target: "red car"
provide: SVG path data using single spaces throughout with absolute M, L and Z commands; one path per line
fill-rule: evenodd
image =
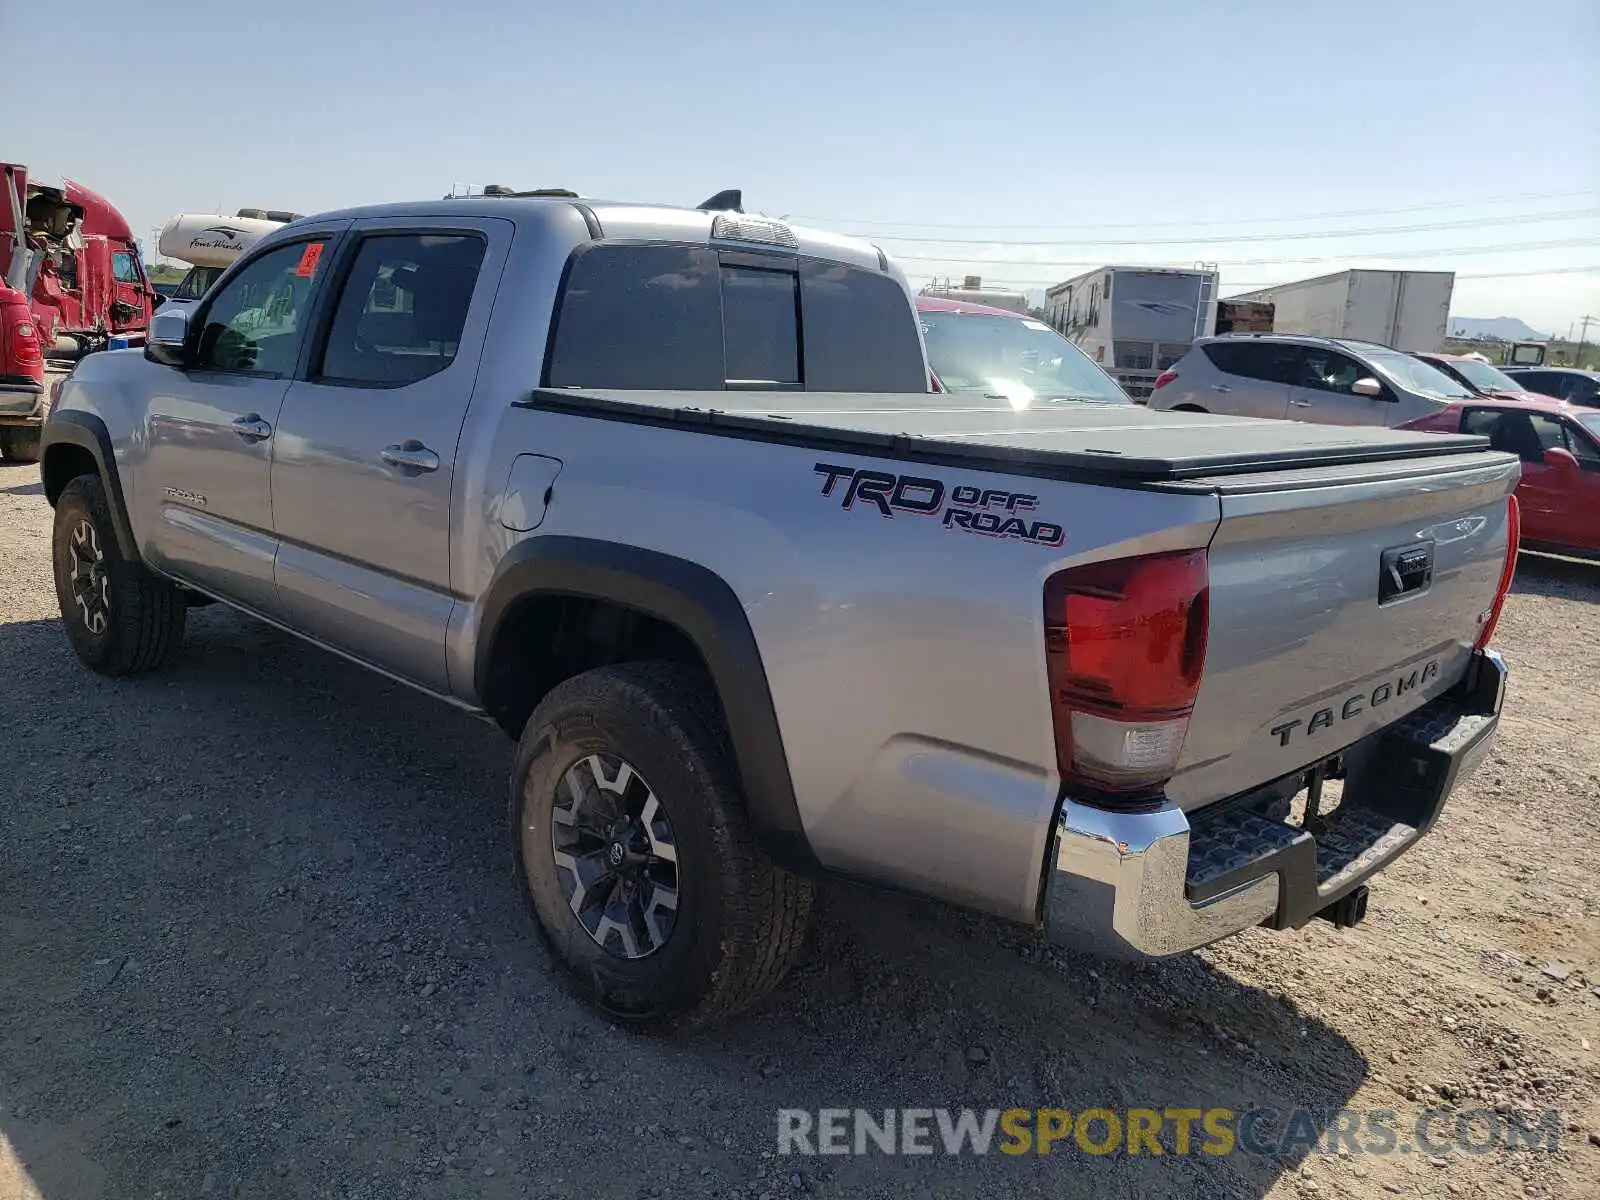
M 1438 413 L 1408 424 L 1406 428 L 1487 435 L 1493 448 L 1516 454 L 1522 459 L 1522 478 L 1516 492 L 1521 512 L 1522 547 L 1600 560 L 1600 409 L 1571 405 L 1550 397 L 1538 396 L 1525 400 L 1478 399 L 1455 402 Z
M 1481 395 L 1497 399 L 1536 400 L 1542 398 L 1540 393 L 1529 390 L 1495 366 L 1470 357 L 1431 352 L 1414 352 L 1413 356 L 1426 362 Z
M 1132 403 L 1116 381 L 1057 331 L 1026 313 L 941 297 L 920 295 L 915 299 L 930 368 L 930 385 L 934 391 L 1006 400 L 1019 409 L 1035 403 L 1082 402 L 1123 405 Z

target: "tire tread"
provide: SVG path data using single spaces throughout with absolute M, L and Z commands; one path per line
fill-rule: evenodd
M 94 670 L 112 677 L 149 672 L 168 663 L 181 646 L 186 625 L 187 607 L 179 587 L 155 575 L 139 561 L 125 558 L 116 540 L 105 485 L 98 475 L 80 475 L 69 482 L 57 502 L 57 511 L 81 496 L 115 572 L 112 577 L 114 631 L 108 653 L 97 662 L 79 655 Z M 74 620 L 63 599 L 63 620 Z

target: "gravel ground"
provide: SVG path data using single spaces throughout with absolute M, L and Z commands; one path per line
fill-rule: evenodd
M 826 886 L 812 952 L 775 998 L 746 1020 L 688 1039 L 651 1037 L 608 1027 L 563 990 L 511 884 L 500 824 L 510 745 L 497 731 L 217 606 L 193 613 L 183 657 L 165 674 L 133 682 L 102 681 L 77 666 L 58 627 L 48 569 L 49 513 L 33 467 L 0 465 L 0 725 L 10 737 L 0 789 L 0 1197 L 120 1198 L 808 1196 L 1572 1196 L 1600 1194 L 1600 821 L 1600 568 L 1527 557 L 1498 639 L 1514 670 L 1496 755 L 1455 796 L 1434 836 L 1378 880 L 1366 924 L 1344 933 L 1318 921 L 1297 935 L 1253 931 L 1205 952 L 1136 968 L 1046 950 L 1024 930 L 844 885 Z M 1560 1109 L 1558 1153 L 1090 1156 L 1066 1144 L 1047 1157 L 778 1157 L 774 1152 L 778 1108 L 1092 1106 L 1392 1108 L 1402 1129 L 1424 1108 Z

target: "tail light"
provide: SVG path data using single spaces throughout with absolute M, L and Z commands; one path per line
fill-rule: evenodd
M 1475 644 L 1476 649 L 1488 648 L 1495 632 L 1513 580 L 1520 545 L 1521 527 L 1519 502 L 1514 492 L 1508 497 L 1507 514 L 1507 541 L 1506 556 L 1495 597 Z
M 0 362 L 13 373 L 30 376 L 42 382 L 44 377 L 44 361 L 34 323 L 28 318 L 5 320 L 10 314 L 0 310 Z
M 1161 372 L 1153 383 L 1152 391 L 1158 390 L 1167 384 L 1172 382 L 1178 378 L 1177 371 L 1170 369 Z
M 30 321 L 22 321 L 13 326 L 11 332 L 12 351 L 11 356 L 14 362 L 30 365 L 43 362 L 43 358 L 35 327 Z
M 1045 587 L 1046 657 L 1058 762 L 1063 781 L 1090 791 L 1125 797 L 1157 790 L 1176 770 L 1203 670 L 1209 617 L 1209 584 L 1205 551 L 1197 550 L 1127 558 L 1074 567 L 1051 576 Z

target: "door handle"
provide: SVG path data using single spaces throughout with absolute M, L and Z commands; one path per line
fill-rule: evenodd
M 1221 384 L 1211 384 L 1211 391 L 1219 393 L 1230 393 L 1232 389 L 1229 386 Z
M 430 472 L 436 470 L 440 464 L 439 456 L 416 439 L 406 439 L 405 441 L 385 447 L 380 456 L 385 463 L 391 466 L 422 472 Z
M 263 440 L 270 436 L 273 428 L 255 412 L 233 420 L 232 425 L 235 433 L 247 441 L 255 442 Z
M 1313 402 L 1306 400 L 1298 400 L 1292 399 L 1288 402 L 1291 407 L 1309 408 L 1313 406 Z

